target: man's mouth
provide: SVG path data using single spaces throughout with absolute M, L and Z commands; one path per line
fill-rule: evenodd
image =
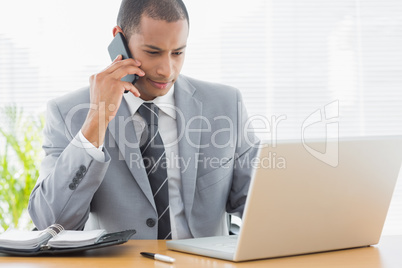
M 172 81 L 155 81 L 148 78 L 147 80 L 155 87 L 159 89 L 165 89 L 169 87 L 172 83 Z

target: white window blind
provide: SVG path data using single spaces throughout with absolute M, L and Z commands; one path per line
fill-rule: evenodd
M 350 0 L 333 1 L 327 0 L 294 0 L 246 1 L 210 1 L 197 3 L 189 2 L 189 6 L 195 10 L 195 14 L 191 12 L 193 23 L 190 38 L 185 72 L 202 79 L 210 79 L 235 86 L 241 89 L 250 115 L 264 115 L 271 124 L 274 117 L 280 121 L 276 129 L 276 139 L 300 139 L 303 123 L 316 110 L 334 103 L 338 105 L 339 113 L 339 136 L 402 135 L 402 30 L 402 2 L 397 0 L 374 0 L 370 1 Z M 394 195 L 384 229 L 383 234 L 402 234 L 402 175 L 401 173 Z M 325 128 L 317 126 L 306 133 L 311 137 L 324 135 Z M 268 133 L 261 138 L 272 139 L 272 135 Z
M 329 104 L 337 103 L 339 110 L 339 136 L 362 136 L 402 134 L 402 15 L 402 0 L 251 0 L 247 1 L 233 0 L 185 0 L 190 16 L 190 34 L 184 67 L 182 73 L 196 78 L 228 84 L 241 89 L 250 116 L 259 115 L 271 122 L 275 118 L 279 120 L 276 135 L 277 139 L 300 138 L 303 122 L 315 111 Z M 110 61 L 106 48 L 111 39 L 111 31 L 115 23 L 120 1 L 73 0 L 69 1 L 42 0 L 6 1 L 0 0 L 0 106 L 14 102 L 33 112 L 44 110 L 46 101 L 51 98 L 86 85 L 90 75 L 103 69 Z M 384 229 L 384 234 L 402 234 L 402 178 L 399 178 Z M 306 133 L 311 136 L 323 136 L 323 129 L 318 126 Z M 270 139 L 272 135 L 260 133 L 261 138 Z

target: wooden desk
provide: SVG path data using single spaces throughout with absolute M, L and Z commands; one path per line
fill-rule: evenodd
M 166 250 L 165 241 L 143 240 L 133 240 L 122 245 L 89 251 L 83 253 L 71 255 L 36 257 L 11 257 L 0 254 L 0 267 L 27 268 L 58 267 L 56 268 L 71 267 L 142 267 L 184 267 L 188 268 L 205 267 L 223 268 L 242 267 L 284 267 L 288 268 L 295 267 L 310 267 L 308 268 L 337 267 L 392 268 L 398 268 L 402 267 L 402 236 L 388 236 L 381 239 L 379 245 L 369 247 L 314 254 L 282 258 L 271 259 L 239 263 L 236 263 L 198 256 Z M 156 252 L 176 258 L 175 264 L 170 264 L 145 258 L 139 255 L 140 251 Z

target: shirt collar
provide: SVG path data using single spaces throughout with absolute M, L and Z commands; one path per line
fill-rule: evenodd
M 165 95 L 157 97 L 153 100 L 151 101 L 161 110 L 168 115 L 174 119 L 176 119 L 176 113 L 174 95 L 174 84 L 171 89 Z M 123 95 L 128 105 L 129 109 L 131 113 L 132 114 L 136 113 L 138 109 L 142 104 L 145 101 L 140 98 L 136 97 L 132 94 L 128 93 Z

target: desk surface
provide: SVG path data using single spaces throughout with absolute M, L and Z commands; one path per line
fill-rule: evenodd
M 12 257 L 0 254 L 0 267 L 22 267 L 26 268 L 55 267 L 61 268 L 66 267 L 181 267 L 189 267 L 193 268 L 200 267 L 222 267 L 226 268 L 239 267 L 307 267 L 311 268 L 320 267 L 338 267 L 391 268 L 402 267 L 402 236 L 384 236 L 378 245 L 369 247 L 313 254 L 240 263 L 236 263 L 171 251 L 166 249 L 165 241 L 145 240 L 132 240 L 122 245 L 88 251 L 82 253 L 71 255 L 50 256 L 38 257 Z M 175 264 L 170 264 L 145 258 L 139 255 L 141 251 L 155 252 L 176 258 Z

